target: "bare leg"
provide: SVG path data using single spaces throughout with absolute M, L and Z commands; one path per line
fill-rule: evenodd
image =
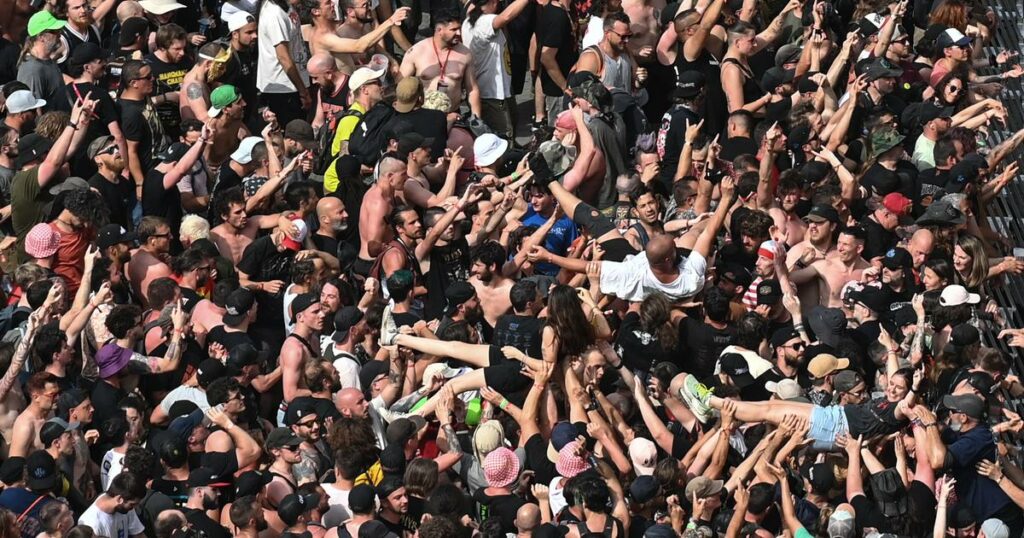
M 777 401 L 751 402 L 733 401 L 736 405 L 736 419 L 745 422 L 767 422 L 774 425 L 779 425 L 787 415 L 793 415 L 799 418 L 810 420 L 813 408 L 813 404 L 799 402 Z M 726 400 L 712 395 L 708 403 L 712 408 L 722 409 Z
M 478 390 L 486 386 L 486 383 L 483 369 L 478 369 L 462 375 L 447 382 L 452 388 L 456 395 L 473 390 Z M 415 413 L 421 416 L 427 417 L 434 413 L 438 401 L 442 392 L 438 391 L 420 408 Z
M 395 339 L 396 344 L 416 351 L 441 357 L 449 357 L 461 361 L 478 368 L 489 366 L 489 345 L 471 344 L 455 341 L 448 341 L 418 337 L 410 335 L 400 334 Z

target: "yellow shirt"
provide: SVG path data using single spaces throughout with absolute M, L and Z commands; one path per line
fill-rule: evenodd
M 331 149 L 333 155 L 338 155 L 341 150 L 342 143 L 348 141 L 362 117 L 367 112 L 359 102 L 355 102 L 349 107 L 349 111 L 359 112 L 359 114 L 348 114 L 343 116 L 338 122 Z

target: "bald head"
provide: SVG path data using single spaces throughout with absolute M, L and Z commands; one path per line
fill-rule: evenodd
M 329 53 L 319 52 L 321 53 L 314 54 L 307 63 L 307 70 L 312 75 L 317 76 L 329 73 L 336 70 L 336 64 L 334 59 Z
M 914 232 L 908 244 L 907 250 L 912 255 L 914 268 L 920 268 L 934 249 L 934 234 L 928 229 L 921 228 Z
M 335 398 L 335 404 L 338 411 L 345 417 L 364 417 L 366 413 L 366 401 L 362 392 L 354 388 L 345 388 L 338 392 Z
M 332 196 L 327 196 L 319 200 L 316 207 L 317 217 L 321 218 L 329 216 L 340 208 L 342 204 L 341 200 Z
M 659 266 L 674 266 L 676 255 L 674 240 L 668 234 L 654 235 L 649 241 L 645 249 L 645 253 L 649 263 L 652 267 Z
M 523 532 L 531 531 L 539 525 L 541 520 L 541 515 L 538 505 L 531 503 L 527 503 L 520 507 L 516 515 L 515 524 L 518 531 Z
M 141 5 L 135 0 L 127 0 L 119 4 L 116 10 L 116 15 L 120 23 L 122 23 L 129 18 L 136 17 L 144 17 L 145 13 Z

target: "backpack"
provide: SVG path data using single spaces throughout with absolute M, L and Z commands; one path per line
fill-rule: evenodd
M 361 123 L 364 114 L 361 111 L 349 108 L 342 112 L 337 114 L 333 114 L 320 128 L 317 138 L 317 148 L 316 157 L 313 163 L 312 173 L 316 175 L 323 176 L 327 171 L 330 166 L 338 156 L 338 154 L 333 153 L 332 149 L 337 127 L 342 118 L 349 116 L 356 116 Z M 332 125 L 336 126 L 334 130 L 329 127 Z
M 364 114 L 350 138 L 348 146 L 348 153 L 356 158 L 364 165 L 371 166 L 378 160 L 387 143 L 385 128 L 390 121 L 397 113 L 393 108 L 380 102 Z

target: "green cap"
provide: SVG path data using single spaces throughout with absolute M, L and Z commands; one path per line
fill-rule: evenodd
M 225 84 L 213 90 L 210 95 L 211 107 L 208 112 L 209 117 L 217 117 L 223 109 L 231 105 L 240 99 L 240 95 L 237 90 L 233 85 Z
M 894 128 L 889 126 L 885 126 L 872 132 L 870 137 L 871 149 L 871 159 L 874 159 L 903 142 L 905 136 L 901 134 Z
M 44 10 L 36 13 L 30 18 L 27 27 L 29 36 L 34 37 L 46 31 L 59 31 L 65 27 L 66 21 L 58 19 L 50 12 Z

